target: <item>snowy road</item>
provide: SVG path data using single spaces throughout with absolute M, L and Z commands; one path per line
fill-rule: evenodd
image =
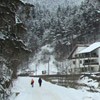
M 40 88 L 35 88 L 35 86 L 33 90 L 32 88 L 30 91 L 23 92 L 19 94 L 15 100 L 28 100 L 29 97 L 29 100 L 34 100 L 32 99 L 39 100 L 45 100 L 47 97 L 47 100 L 62 100 L 58 98 L 60 97 L 52 93 L 52 91 L 47 90 L 43 88 L 38 89 Z
M 31 100 L 35 99 L 36 100 L 41 100 L 39 99 L 44 100 L 47 98 L 49 100 L 61 100 L 59 96 L 60 95 L 58 95 L 54 93 L 53 94 L 53 90 L 51 90 L 49 86 L 47 87 L 46 88 L 45 83 L 47 82 L 43 81 L 42 87 L 39 87 L 38 84 L 38 79 L 35 78 L 35 80 L 34 78 L 35 82 L 34 87 L 31 87 L 30 82 L 32 78 L 28 78 L 30 77 L 26 78 L 22 77 L 24 78 L 20 78 L 14 83 L 14 87 L 12 91 L 15 93 L 19 92 L 19 95 L 14 99 L 17 100 L 29 100 L 27 99 Z
M 97 98 L 100 98 L 100 94 L 99 93 L 95 94 L 95 93 L 93 94 L 85 91 L 72 89 L 70 88 L 66 88 L 52 84 L 48 82 L 43 81 L 42 87 L 39 87 L 38 83 L 38 79 L 36 78 L 34 78 L 35 82 L 34 87 L 31 87 L 30 82 L 32 78 L 33 77 L 20 77 L 12 84 L 14 85 L 12 89 L 12 93 L 15 94 L 13 93 L 18 93 L 20 94 L 16 96 L 12 95 L 10 98 L 10 100 L 100 100 Z

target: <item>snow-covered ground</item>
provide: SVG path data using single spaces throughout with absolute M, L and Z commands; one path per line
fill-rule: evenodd
M 42 87 L 39 87 L 38 82 L 38 78 L 28 77 L 18 77 L 18 79 L 14 81 L 12 91 L 12 95 L 10 96 L 10 100 L 100 100 L 100 93 L 94 93 L 88 92 L 84 90 L 78 90 L 70 88 L 67 88 L 55 85 L 50 83 L 43 80 L 43 82 Z M 36 81 L 35 82 L 34 87 L 31 87 L 30 82 L 32 78 Z M 20 93 L 16 96 L 15 97 L 15 93 Z

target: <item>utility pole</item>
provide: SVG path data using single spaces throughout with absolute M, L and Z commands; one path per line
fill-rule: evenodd
M 48 59 L 48 74 L 49 76 L 50 68 L 49 64 L 50 58 L 50 56 Z
M 27 56 L 27 68 L 28 70 L 29 59 Z
M 36 67 L 35 71 L 36 69 L 36 76 L 37 74 L 37 63 L 35 69 Z

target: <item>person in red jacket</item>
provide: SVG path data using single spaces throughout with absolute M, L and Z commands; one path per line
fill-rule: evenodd
M 32 88 L 34 85 L 34 80 L 32 78 L 31 82 Z

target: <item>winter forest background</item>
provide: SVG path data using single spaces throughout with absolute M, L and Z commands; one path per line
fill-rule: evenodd
M 78 0 L 80 1 L 74 0 L 40 0 L 36 1 L 34 0 L 33 4 L 31 3 L 27 3 L 23 2 L 26 0 L 0 0 L 0 100 L 6 100 L 6 99 L 10 92 L 9 87 L 13 79 L 17 77 L 16 72 L 17 74 L 17 70 L 21 69 L 25 69 L 29 66 L 27 65 L 32 62 L 32 59 L 37 52 L 41 50 L 41 46 L 42 47 L 48 44 L 49 44 L 51 48 L 54 48 L 53 52 L 49 52 L 49 51 L 45 49 L 42 53 L 44 54 L 43 59 L 40 59 L 39 62 L 48 62 L 47 56 L 51 55 L 52 54 L 56 60 L 56 62 L 61 62 L 67 59 L 68 56 L 73 48 L 76 44 L 87 44 L 92 43 L 96 41 L 100 41 L 100 0 Z

